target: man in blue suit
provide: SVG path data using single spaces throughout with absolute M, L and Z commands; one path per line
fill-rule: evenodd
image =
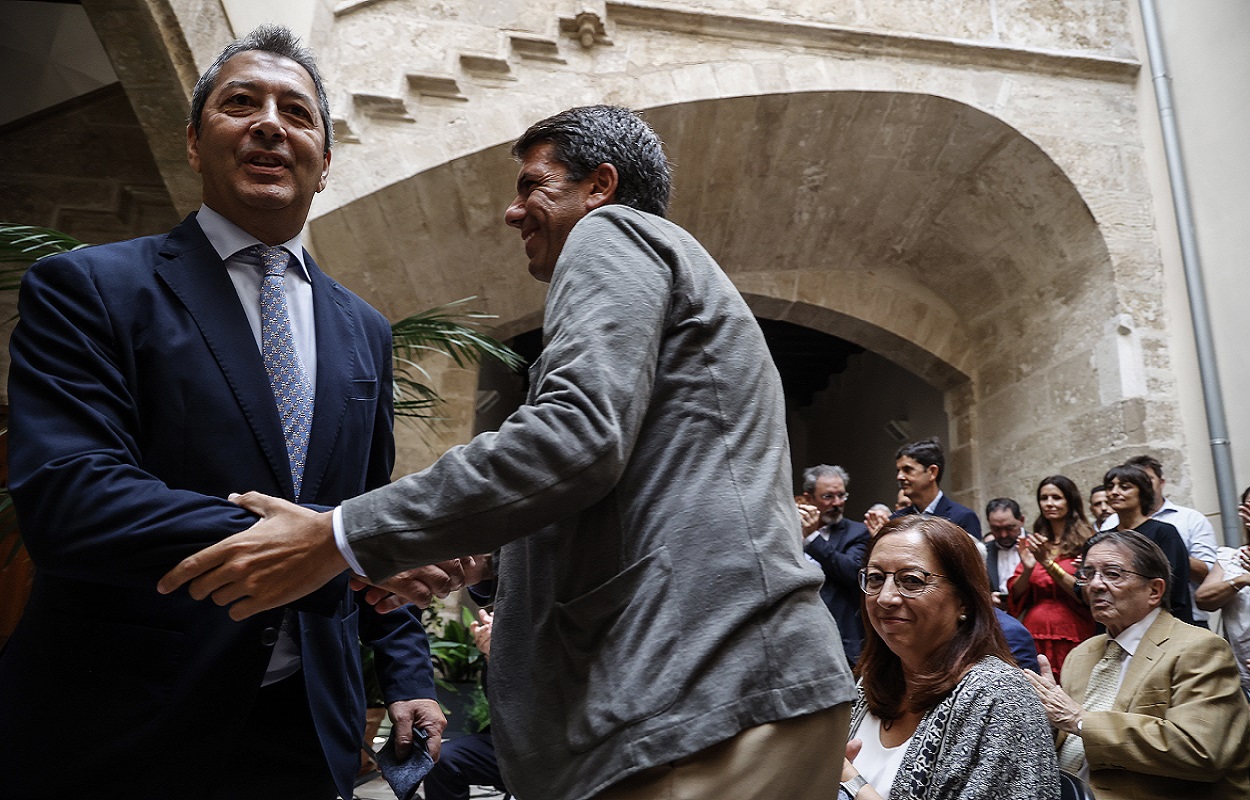
M 805 555 L 821 567 L 825 579 L 820 589 L 820 596 L 836 621 L 847 660 L 853 668 L 863 648 L 864 629 L 859 606 L 863 595 L 858 584 L 858 575 L 871 541 L 865 524 L 845 518 L 844 511 L 850 475 L 840 466 L 820 464 L 806 469 L 803 474 L 803 498 L 799 506 L 803 527 Z
M 227 47 L 196 85 L 187 133 L 189 163 L 202 177 L 204 205 L 169 234 L 91 248 L 37 263 L 25 276 L 19 302 L 21 320 L 12 337 L 10 458 L 12 495 L 37 574 L 26 614 L 0 659 L 0 796 L 13 800 L 33 797 L 350 798 L 365 719 L 357 637 L 375 646 L 382 687 L 402 743 L 410 743 L 414 726 L 427 730 L 435 748 L 445 722 L 436 702 L 425 634 L 411 606 L 384 616 L 354 597 L 346 573 L 291 605 L 237 623 L 219 606 L 156 593 L 156 580 L 180 559 L 257 521 L 228 496 L 253 489 L 323 508 L 388 482 L 393 462 L 390 331 L 384 317 L 322 272 L 301 245 L 300 234 L 314 194 L 324 188 L 330 161 L 331 128 L 326 94 L 312 57 L 285 28 L 262 28 Z M 274 314 L 259 307 L 266 294 L 282 306 L 288 353 L 313 414 L 302 436 L 285 430 L 269 339 Z M 265 259 L 286 266 L 262 277 Z M 421 575 L 437 587 L 438 569 Z
M 900 489 L 910 502 L 909 506 L 902 508 L 889 516 L 868 514 L 865 519 L 870 531 L 875 534 L 887 519 L 909 514 L 924 513 L 948 519 L 961 527 L 973 537 L 984 555 L 980 522 L 975 512 L 945 496 L 940 487 L 945 461 L 940 441 L 934 437 L 904 445 L 896 453 L 896 478 Z

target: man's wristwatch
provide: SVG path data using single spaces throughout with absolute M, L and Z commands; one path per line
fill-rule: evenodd
M 853 800 L 864 786 L 868 783 L 862 774 L 858 774 L 850 779 L 841 783 L 841 787 L 847 794 Z

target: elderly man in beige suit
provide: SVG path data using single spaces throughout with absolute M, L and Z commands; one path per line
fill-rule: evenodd
M 1236 665 L 1227 642 L 1208 631 L 1177 621 L 1165 608 L 1171 569 L 1159 547 L 1135 531 L 1107 531 L 1092 537 L 1086 545 L 1081 569 L 1076 573 L 1095 617 L 1108 631 L 1077 646 L 1064 664 L 1062 687 L 1056 685 L 1042 656 L 1042 675 L 1027 674 L 1058 731 L 1059 766 L 1086 779 L 1100 800 L 1142 800 L 1184 798 L 1223 800 L 1250 797 L 1250 709 L 1240 689 Z

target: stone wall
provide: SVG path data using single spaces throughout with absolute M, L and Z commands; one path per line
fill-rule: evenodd
M 519 240 L 501 221 L 515 175 L 506 145 L 532 121 L 571 105 L 606 101 L 642 108 L 667 141 L 678 168 L 673 217 L 708 245 L 760 315 L 807 325 L 864 345 L 943 391 L 950 449 L 947 490 L 973 507 L 998 494 L 1029 497 L 1039 475 L 1062 470 L 1087 485 L 1111 462 L 1146 445 L 1166 453 L 1184 452 L 1150 192 L 1145 173 L 1130 2 L 1060 3 L 1038 0 L 716 0 L 686 4 L 651 0 L 427 2 L 422 0 L 346 0 L 318 6 L 310 35 L 331 86 L 338 138 L 328 191 L 318 197 L 308 231 L 312 248 L 327 269 L 393 317 L 474 294 L 505 336 L 536 326 L 544 291 L 525 274 Z M 220 8 L 194 17 L 192 3 L 127 0 L 87 0 L 93 21 L 148 13 L 169 54 L 162 80 L 185 86 L 188 63 L 200 67 L 225 37 Z M 416 468 L 471 431 L 473 375 L 449 370 L 439 373 L 454 400 L 448 427 L 428 442 L 404 446 L 402 468 Z M 184 186 L 174 159 L 157 158 L 167 186 Z M 96 25 L 107 42 L 123 38 L 121 26 Z M 117 69 L 129 91 L 144 76 Z

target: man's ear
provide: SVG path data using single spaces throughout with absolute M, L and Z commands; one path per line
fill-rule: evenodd
M 937 464 L 932 464 L 925 468 L 925 470 L 930 476 L 932 480 L 936 481 L 938 477 L 939 472 L 939 468 Z
M 585 202 L 587 212 L 591 211 L 614 202 L 619 181 L 619 177 L 616 167 L 609 163 L 601 163 L 588 177 L 591 183 L 590 190 Z
M 1165 580 L 1161 578 L 1154 578 L 1149 581 L 1148 587 L 1149 591 L 1149 598 L 1152 608 L 1161 606 L 1163 601 L 1164 594 L 1167 584 Z
M 189 164 L 196 173 L 200 173 L 200 161 L 198 151 L 198 138 L 193 124 L 187 124 L 187 155 Z

